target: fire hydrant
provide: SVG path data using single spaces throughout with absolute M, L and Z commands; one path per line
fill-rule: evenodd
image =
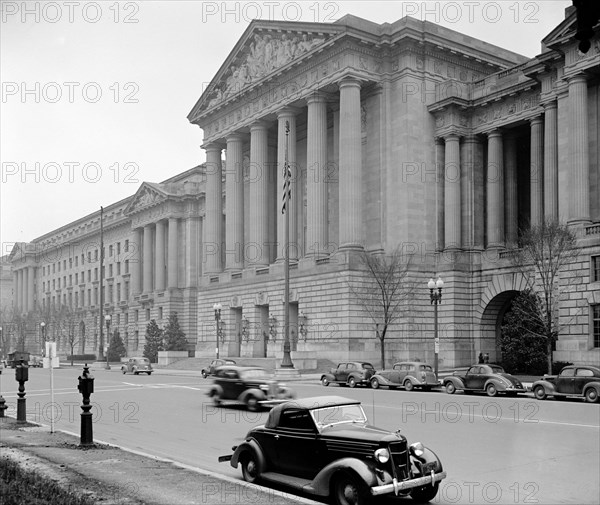
M 22 358 L 17 366 L 16 364 L 15 375 L 16 380 L 19 384 L 18 392 L 17 409 L 17 422 L 21 422 L 23 423 L 27 422 L 26 415 L 26 409 L 25 388 L 24 384 L 28 379 L 28 364 Z
M 94 378 L 90 375 L 88 366 L 86 362 L 83 370 L 83 374 L 78 378 L 78 390 L 83 396 L 81 419 L 80 445 L 85 446 L 94 445 L 93 440 L 93 432 L 92 417 L 90 399 L 91 394 L 94 392 Z

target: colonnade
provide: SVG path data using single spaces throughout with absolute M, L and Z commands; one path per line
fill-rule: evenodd
M 34 285 L 36 268 L 32 266 L 27 266 L 13 270 L 13 276 L 14 296 L 15 308 L 20 312 L 27 312 L 35 309 L 35 301 L 34 295 L 35 289 Z
M 205 252 L 211 244 L 215 252 L 224 250 L 224 254 L 209 254 L 204 257 L 204 274 L 214 274 L 223 271 L 238 271 L 248 266 L 267 266 L 270 262 L 269 215 L 271 198 L 276 198 L 278 215 L 276 227 L 277 245 L 276 260 L 283 260 L 284 217 L 280 206 L 283 187 L 283 168 L 287 144 L 287 157 L 291 171 L 291 197 L 288 208 L 290 229 L 289 258 L 296 261 L 299 256 L 321 258 L 330 254 L 329 243 L 327 106 L 332 97 L 322 92 L 315 92 L 306 99 L 307 118 L 306 189 L 307 206 L 305 251 L 299 251 L 300 174 L 297 164 L 297 133 L 296 118 L 302 109 L 285 106 L 277 112 L 277 171 L 276 194 L 270 194 L 267 173 L 269 157 L 268 132 L 272 125 L 261 118 L 249 126 L 249 135 L 236 131 L 203 146 L 206 151 L 207 167 L 205 234 Z M 360 81 L 347 77 L 339 83 L 340 99 L 335 123 L 339 125 L 335 142 L 339 142 L 339 250 L 362 249 L 362 185 Z M 248 140 L 250 145 L 249 182 L 249 216 L 244 216 L 244 199 L 243 146 Z M 225 234 L 223 230 L 222 182 L 223 172 L 221 154 L 224 148 L 226 152 L 225 190 L 227 196 L 225 206 Z M 249 244 L 245 244 L 245 223 L 248 227 Z M 249 246 L 254 254 L 245 258 Z
M 485 233 L 487 237 L 485 248 L 500 248 L 517 241 L 518 226 L 517 141 L 514 130 L 507 128 L 497 128 L 480 135 L 463 135 L 453 132 L 439 139 L 436 154 L 439 173 L 439 201 L 443 209 L 438 215 L 439 240 L 445 249 L 459 249 L 473 245 L 463 227 L 473 227 L 474 213 L 462 211 L 472 194 L 485 195 Z M 568 94 L 570 116 L 567 130 L 569 135 L 568 150 L 569 175 L 567 188 L 569 207 L 559 212 L 558 109 L 556 99 L 543 104 L 544 113 L 529 119 L 530 139 L 529 182 L 529 223 L 533 226 L 541 224 L 543 220 L 565 218 L 569 223 L 590 222 L 589 187 L 589 153 L 587 95 L 587 82 L 585 76 L 577 75 L 569 79 Z M 468 173 L 467 165 L 474 163 L 473 149 L 483 148 L 483 142 L 487 142 L 487 165 L 474 165 L 474 171 L 480 170 L 486 176 L 478 178 L 486 186 L 470 191 L 464 180 L 465 176 L 470 178 L 469 184 L 476 184 L 473 174 Z M 475 237 L 475 245 L 484 241 L 480 235 L 479 240 Z

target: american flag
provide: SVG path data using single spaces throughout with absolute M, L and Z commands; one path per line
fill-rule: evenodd
M 286 201 L 289 201 L 291 198 L 291 170 L 290 166 L 288 162 L 288 142 L 289 134 L 290 130 L 289 121 L 285 121 L 285 126 L 286 142 L 285 149 L 285 158 L 283 172 L 283 180 L 284 178 L 283 186 L 282 209 L 282 214 L 284 214 L 286 210 Z
M 282 210 L 282 214 L 284 214 L 286 210 L 286 196 L 288 202 L 291 198 L 291 175 L 292 177 L 290 166 L 287 161 L 284 163 L 283 176 L 284 180 L 283 185 Z

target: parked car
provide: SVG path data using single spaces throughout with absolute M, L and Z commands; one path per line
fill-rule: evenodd
M 15 351 L 11 353 L 8 353 L 7 358 L 7 367 L 11 368 L 15 368 L 22 360 L 26 363 L 28 363 L 30 359 L 30 353 L 26 351 Z
M 556 399 L 561 399 L 568 396 L 573 396 L 584 397 L 586 401 L 593 403 L 598 402 L 600 391 L 600 368 L 593 366 L 571 365 L 563 368 L 557 376 L 544 375 L 541 379 L 533 383 L 532 388 L 535 397 L 540 400 L 544 400 L 548 396 L 552 396 Z
M 336 368 L 332 368 L 329 373 L 322 374 L 321 379 L 322 386 L 327 386 L 331 383 L 336 383 L 342 386 L 347 385 L 352 388 L 358 385 L 370 386 L 370 379 L 376 372 L 372 364 L 367 362 L 341 362 Z
M 511 375 L 505 372 L 503 368 L 497 365 L 489 364 L 477 364 L 469 368 L 466 372 L 456 371 L 450 376 L 444 378 L 444 385 L 448 394 L 452 394 L 457 390 L 462 390 L 466 393 L 479 392 L 486 392 L 489 396 L 494 397 L 500 392 L 513 396 L 519 393 L 525 393 L 527 390 L 519 380 Z
M 391 369 L 379 371 L 371 377 L 370 382 L 372 388 L 376 389 L 382 386 L 386 386 L 392 388 L 402 387 L 411 392 L 415 387 L 425 390 L 430 390 L 431 388 L 440 386 L 441 384 L 438 380 L 432 367 L 426 363 L 418 362 L 400 362 L 394 364 Z
M 236 361 L 229 359 L 213 359 L 207 367 L 202 369 L 201 373 L 204 379 L 210 375 L 214 375 L 216 370 L 219 366 L 228 365 L 236 365 Z
M 29 362 L 30 367 L 36 367 L 40 368 L 43 367 L 43 357 L 41 356 L 33 356 L 33 354 L 30 358 L 30 364 Z
M 399 430 L 394 432 L 371 426 L 359 401 L 336 396 L 320 396 L 287 402 L 272 409 L 265 424 L 250 430 L 241 444 L 233 447 L 233 454 L 220 457 L 218 461 L 229 461 L 234 469 L 241 465 L 243 479 L 251 483 L 262 481 L 285 485 L 316 496 L 332 498 L 338 505 L 371 503 L 372 496 L 391 495 L 410 496 L 419 502 L 428 502 L 436 496 L 440 481 L 446 477 L 440 460 L 435 453 L 420 442 L 409 443 Z
M 137 375 L 140 373 L 146 373 L 150 376 L 153 371 L 152 366 L 148 358 L 142 357 L 132 357 L 120 367 L 123 374 L 129 373 L 133 373 Z
M 245 404 L 249 411 L 256 411 L 263 407 L 271 406 L 285 402 L 295 397 L 294 391 L 270 376 L 266 370 L 256 367 L 245 367 L 233 365 L 226 365 L 216 368 L 213 384 L 207 394 L 215 404 L 219 405 L 226 401 Z

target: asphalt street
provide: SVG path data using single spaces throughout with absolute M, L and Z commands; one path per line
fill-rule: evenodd
M 372 424 L 394 431 L 400 429 L 410 442 L 421 441 L 439 455 L 448 474 L 434 502 L 439 504 L 520 503 L 597 503 L 600 492 L 598 478 L 600 471 L 600 405 L 587 404 L 580 400 L 538 402 L 531 396 L 515 398 L 454 394 L 343 388 L 332 386 L 325 388 L 314 380 L 291 383 L 299 397 L 337 394 L 361 400 Z M 229 454 L 232 446 L 240 442 L 249 429 L 265 421 L 267 413 L 251 413 L 240 407 L 215 407 L 205 394 L 212 381 L 199 377 L 167 374 L 160 370 L 151 376 L 122 375 L 118 370 L 94 370 L 95 390 L 92 396 L 94 439 L 240 479 L 242 473 L 225 463 L 218 463 L 218 456 Z M 48 425 L 53 422 L 55 429 L 79 433 L 81 395 L 77 393 L 77 378 L 83 370 L 76 367 L 55 370 L 53 402 L 49 388 L 49 369 L 30 369 L 30 379 L 26 384 L 27 420 Z M 0 390 L 7 401 L 9 415 L 15 415 L 17 384 L 9 370 L 4 370 Z

